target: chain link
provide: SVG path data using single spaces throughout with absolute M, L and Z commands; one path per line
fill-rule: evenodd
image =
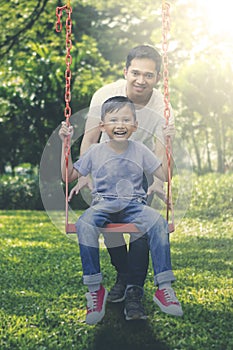
M 170 12 L 170 6 L 167 2 L 163 2 L 162 9 L 162 32 L 163 40 L 162 44 L 163 54 L 163 70 L 164 90 L 164 104 L 165 102 L 164 116 L 166 120 L 166 124 L 168 125 L 170 116 L 170 109 L 169 105 L 170 99 L 168 83 L 169 74 L 168 67 L 168 54 L 167 56 L 168 48 L 168 34 L 170 30 L 170 15 L 169 10 Z
M 170 124 L 169 123 L 170 113 L 170 102 L 169 85 L 168 81 L 169 81 L 168 58 L 168 36 L 170 29 L 170 4 L 163 0 L 162 7 L 162 38 L 163 60 L 163 71 L 164 93 L 164 105 L 165 103 L 164 112 L 164 116 L 166 120 L 166 125 Z M 171 231 L 175 230 L 174 229 L 174 213 L 172 199 L 171 176 L 171 154 L 172 150 L 171 141 L 170 137 L 168 135 L 166 142 L 166 151 L 168 166 L 168 177 L 167 196 L 168 200 L 167 209 L 167 222 L 169 219 L 169 204 L 171 209 L 172 219 L 172 227 Z
M 71 67 L 72 61 L 71 51 L 72 47 L 72 42 L 71 38 L 72 32 L 72 18 L 71 20 L 72 9 L 70 5 L 70 2 L 68 0 L 67 5 L 61 7 L 57 7 L 56 10 L 56 15 L 57 19 L 56 24 L 56 30 L 57 32 L 61 32 L 62 28 L 62 22 L 61 20 L 64 9 L 65 10 L 67 14 L 66 25 L 66 59 L 65 82 L 65 93 L 64 97 L 65 103 L 64 115 L 66 119 L 66 122 L 67 126 L 70 126 L 71 107 L 70 108 L 71 94 L 71 79 L 72 75 L 70 67 Z M 66 164 L 68 168 L 68 157 L 70 153 L 70 137 L 66 137 L 65 147 L 65 152 Z
M 69 119 L 71 115 L 71 109 L 70 105 L 71 97 L 71 79 L 72 75 L 70 67 L 72 63 L 71 48 L 72 50 L 72 42 L 71 38 L 72 32 L 72 20 L 71 18 L 72 10 L 71 6 L 68 4 L 66 5 L 61 7 L 57 7 L 56 10 L 57 21 L 56 24 L 56 30 L 57 32 L 61 32 L 62 28 L 62 22 L 61 20 L 64 9 L 65 10 L 67 14 L 66 25 L 66 61 L 65 82 L 65 97 L 64 95 L 65 102 L 65 106 L 64 113 L 66 120 L 67 125 L 71 125 Z

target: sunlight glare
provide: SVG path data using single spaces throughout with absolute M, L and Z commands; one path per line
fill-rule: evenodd
M 209 28 L 211 33 L 216 35 L 221 34 L 219 35 L 232 36 L 233 38 L 232 18 L 233 6 L 233 2 L 230 1 L 232 0 L 198 0 L 199 4 L 200 2 L 200 7 L 204 7 L 206 15 L 206 18 L 208 22 L 210 27 Z

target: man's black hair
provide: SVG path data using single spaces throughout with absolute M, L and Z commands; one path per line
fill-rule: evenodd
M 150 59 L 154 61 L 156 65 L 156 69 L 157 73 L 159 73 L 161 68 L 162 59 L 160 54 L 156 49 L 151 46 L 147 45 L 140 45 L 136 47 L 132 48 L 128 54 L 126 61 L 126 69 L 128 69 L 131 64 L 131 61 L 136 58 L 137 59 L 141 59 L 145 58 Z

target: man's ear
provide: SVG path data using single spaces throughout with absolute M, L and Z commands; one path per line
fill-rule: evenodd
M 101 132 L 105 132 L 105 128 L 104 123 L 103 121 L 100 121 L 99 126 Z
M 158 73 L 156 79 L 156 84 L 160 81 L 161 77 L 161 73 Z
M 127 69 L 125 67 L 123 71 L 124 76 L 125 80 L 127 77 Z

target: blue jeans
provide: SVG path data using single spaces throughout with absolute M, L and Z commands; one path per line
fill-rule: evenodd
M 129 251 L 127 251 L 127 246 L 124 238 L 122 234 L 108 233 L 105 237 L 105 242 L 111 259 L 111 263 L 115 268 L 118 274 L 120 274 L 124 281 L 127 279 L 128 283 L 132 285 L 137 285 L 143 287 L 146 278 L 149 262 L 149 249 L 147 240 L 147 236 L 142 236 L 135 240 L 134 241 L 130 239 L 129 247 Z M 153 175 L 143 174 L 143 187 L 146 193 L 148 188 L 153 182 Z M 146 203 L 150 206 L 153 199 L 153 193 L 147 197 Z M 137 257 L 140 256 L 140 259 Z
M 101 199 L 100 201 L 94 202 L 92 206 L 85 211 L 76 223 L 76 227 L 79 240 L 80 252 L 83 270 L 83 280 L 86 285 L 101 283 L 102 279 L 102 275 L 100 270 L 99 247 L 99 236 L 101 232 L 101 228 L 111 222 L 134 223 L 141 233 L 131 233 L 131 242 L 135 242 L 139 237 L 147 242 L 151 255 L 154 273 L 154 279 L 155 285 L 166 282 L 175 280 L 171 266 L 169 236 L 168 229 L 166 220 L 156 211 L 150 207 L 146 206 L 140 199 L 134 199 L 130 201 L 123 199 Z M 128 268 L 129 276 L 133 275 L 137 273 L 137 269 L 140 265 L 140 260 L 144 257 L 140 255 L 132 257 L 129 253 L 128 260 Z M 129 280 L 129 284 L 136 284 Z M 136 266 L 134 264 L 137 259 Z

